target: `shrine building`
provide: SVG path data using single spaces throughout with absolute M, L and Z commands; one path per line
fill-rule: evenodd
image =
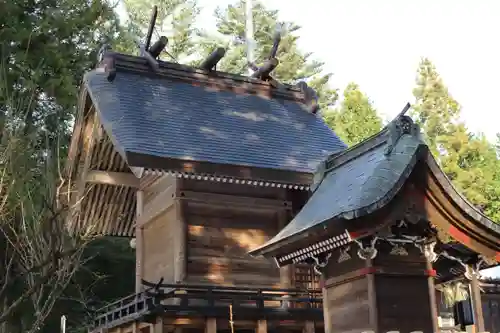
M 430 332 L 440 331 L 436 285 L 465 280 L 471 287 L 472 320 L 478 332 L 485 331 L 478 277 L 478 270 L 497 265 L 500 255 L 500 227 L 487 218 L 456 191 L 421 138 L 418 126 L 405 113 L 409 105 L 379 133 L 349 149 L 321 118 L 316 92 L 303 81 L 291 86 L 277 81 L 271 72 L 279 65 L 276 55 L 280 38 L 276 39 L 269 56 L 260 66 L 250 64 L 254 71 L 252 77 L 226 73 L 215 70 L 226 51 L 219 47 L 197 67 L 157 60 L 169 40 L 164 36 L 150 46 L 150 37 L 137 56 L 116 53 L 107 45 L 100 50 L 97 67 L 84 75 L 66 171 L 70 184 L 68 225 L 72 232 L 83 232 L 105 237 L 128 237 L 136 253 L 136 291 L 96 312 L 88 332 L 141 333 L 291 332 L 295 333 Z

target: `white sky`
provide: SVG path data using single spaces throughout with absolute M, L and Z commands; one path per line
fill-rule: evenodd
M 300 0 L 261 0 L 269 8 L 278 9 L 282 20 L 293 21 L 301 26 L 299 43 L 302 49 L 313 52 L 316 57 L 326 63 L 325 69 L 334 74 L 332 84 L 342 90 L 350 80 L 358 83 L 363 91 L 368 94 L 383 118 L 390 118 L 400 111 L 407 101 L 411 102 L 417 66 L 421 57 L 426 56 L 433 61 L 452 94 L 463 107 L 463 117 L 470 130 L 485 132 L 492 140 L 499 131 L 500 110 L 495 110 L 500 74 L 500 51 L 498 39 L 500 28 L 500 0 L 494 0 Z M 232 0 L 198 0 L 203 8 L 199 22 L 200 26 L 207 29 L 215 29 L 215 23 L 212 15 L 214 8 L 235 2 Z
M 492 140 L 500 129 L 496 124 L 500 117 L 492 105 L 496 104 L 497 80 L 500 76 L 500 50 L 497 36 L 500 29 L 500 1 L 495 0 L 309 0 L 261 0 L 267 7 L 279 10 L 281 19 L 293 21 L 302 26 L 299 43 L 302 49 L 313 52 L 316 57 L 326 63 L 325 69 L 334 74 L 332 84 L 342 90 L 350 80 L 358 83 L 363 91 L 368 94 L 382 116 L 390 118 L 400 111 L 407 101 L 411 102 L 417 66 L 420 58 L 426 56 L 433 61 L 452 94 L 463 107 L 463 117 L 470 130 L 485 132 Z M 199 0 L 202 10 L 198 24 L 205 29 L 215 29 L 215 23 L 212 15 L 214 8 L 235 2 L 231 0 Z M 491 96 L 491 101 L 485 98 Z

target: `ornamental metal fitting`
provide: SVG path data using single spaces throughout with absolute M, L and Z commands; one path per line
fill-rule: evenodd
M 315 256 L 310 257 L 315 261 L 314 267 L 313 265 L 314 270 L 317 274 L 321 275 L 323 274 L 323 270 L 327 265 L 329 260 L 332 255 L 332 253 L 331 252 L 323 256 L 319 257 Z
M 363 240 L 354 240 L 354 241 L 359 247 L 359 251 L 358 249 L 357 254 L 359 258 L 364 260 L 369 259 L 373 259 L 377 256 L 378 252 L 378 251 L 375 247 L 377 241 L 378 241 L 379 237 L 375 236 L 376 237 L 373 237 L 368 245 L 363 244 Z
M 433 263 L 434 262 L 439 258 L 439 254 L 436 253 L 434 249 L 437 243 L 435 240 L 430 242 L 419 243 L 415 242 L 414 245 L 422 252 L 429 262 Z
M 420 127 L 416 124 L 413 121 L 409 116 L 405 115 L 401 115 L 397 117 L 387 125 L 387 145 L 384 152 L 385 155 L 390 155 L 396 145 L 401 138 L 405 135 L 411 135 L 420 138 Z

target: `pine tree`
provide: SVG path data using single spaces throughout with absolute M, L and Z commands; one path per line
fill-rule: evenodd
M 496 137 L 496 141 L 495 146 L 497 153 L 497 154 L 500 159 L 500 133 L 497 133 Z
M 195 25 L 195 21 L 200 11 L 196 0 L 157 0 L 153 1 L 145 0 L 124 0 L 130 19 L 129 29 L 134 38 L 140 40 L 144 40 L 151 19 L 151 15 L 154 5 L 158 6 L 158 13 L 153 37 L 153 41 L 161 36 L 165 36 L 169 39 L 166 51 L 160 56 L 174 62 L 183 62 L 189 59 L 195 53 L 197 45 L 195 37 L 196 33 Z M 136 50 L 126 50 L 130 53 L 137 54 Z
M 268 58 L 273 42 L 273 36 L 278 26 L 281 27 L 282 36 L 277 55 L 280 63 L 273 73 L 273 77 L 284 83 L 293 84 L 301 80 L 307 80 L 318 93 L 320 106 L 323 110 L 334 105 L 338 97 L 337 91 L 329 86 L 330 74 L 323 74 L 323 63 L 312 58 L 312 53 L 300 51 L 297 44 L 300 27 L 292 22 L 283 22 L 279 20 L 278 11 L 268 9 L 259 1 L 254 1 L 253 8 L 253 13 L 255 49 L 255 61 L 257 65 L 261 64 Z M 201 56 L 205 56 L 217 47 L 226 47 L 228 50 L 225 57 L 220 62 L 217 69 L 232 73 L 243 74 L 247 72 L 246 44 L 241 42 L 245 39 L 245 0 L 240 0 L 224 9 L 218 8 L 215 12 L 217 30 L 221 37 L 214 36 L 204 33 L 205 40 L 200 51 Z
M 328 124 L 345 143 L 350 146 L 360 142 L 381 130 L 382 126 L 382 122 L 368 97 L 360 90 L 358 85 L 354 83 L 349 83 L 345 89 L 343 95 L 343 100 L 338 110 L 325 113 L 325 119 Z
M 468 200 L 495 220 L 500 221 L 500 207 L 497 203 L 500 198 L 500 186 L 498 169 L 500 165 L 495 148 L 483 135 L 472 135 L 460 120 L 460 105 L 449 93 L 442 79 L 429 59 L 423 59 L 419 66 L 414 95 L 416 99 L 412 114 L 414 118 L 420 125 L 429 148 L 440 164 L 443 170 L 458 190 L 466 196 Z
M 426 140 L 431 150 L 435 156 L 439 156 L 438 152 L 443 140 L 455 131 L 454 123 L 457 122 L 460 112 L 460 106 L 456 100 L 450 95 L 447 88 L 444 84 L 435 67 L 429 59 L 425 58 L 421 60 L 418 70 L 416 82 L 417 86 L 413 92 L 416 100 L 413 108 L 411 114 L 417 123 L 421 126 Z

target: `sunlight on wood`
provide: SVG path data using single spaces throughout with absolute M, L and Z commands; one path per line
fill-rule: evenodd
M 190 225 L 188 226 L 189 234 L 196 236 L 200 236 L 202 235 L 204 231 L 204 227 L 203 226 L 195 225 Z
M 225 283 L 225 279 L 224 276 L 229 274 L 228 273 L 227 267 L 223 261 L 224 260 L 216 259 L 211 263 L 209 265 L 209 270 L 208 268 L 209 273 L 207 277 L 210 281 L 215 282 L 221 284 Z
M 237 243 L 241 247 L 248 251 L 249 251 L 261 245 L 268 240 L 268 237 L 264 231 L 256 229 L 248 229 L 244 231 L 235 229 L 225 229 L 224 233 L 226 237 L 231 239 Z

